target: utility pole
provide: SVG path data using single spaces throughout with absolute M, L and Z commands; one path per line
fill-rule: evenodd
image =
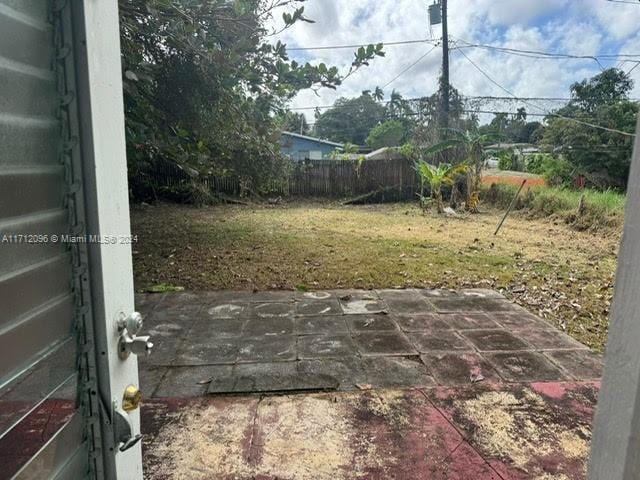
M 441 99 L 442 103 L 441 107 L 442 111 L 441 128 L 449 128 L 450 95 L 449 58 L 448 25 L 447 0 L 440 0 L 441 4 L 442 18 L 442 46 L 443 50 L 442 73 L 440 89 L 441 87 Z

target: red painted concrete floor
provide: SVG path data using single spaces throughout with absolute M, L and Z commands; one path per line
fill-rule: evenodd
M 519 479 L 562 480 L 585 479 L 591 434 L 590 427 L 599 386 L 598 382 L 549 382 L 524 384 L 481 383 L 465 387 L 400 390 L 377 390 L 280 396 L 212 397 L 185 399 L 169 398 L 149 400 L 143 408 L 145 479 L 281 480 L 404 479 Z

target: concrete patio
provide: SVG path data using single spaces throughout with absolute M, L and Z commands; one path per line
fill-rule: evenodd
M 283 479 L 498 478 L 585 479 L 590 437 L 590 425 L 601 373 L 601 358 L 582 345 L 494 291 L 482 290 L 447 291 L 443 290 L 340 290 L 319 292 L 219 292 L 140 295 L 136 301 L 155 344 L 153 355 L 140 360 L 141 387 L 147 398 L 142 414 L 147 478 Z

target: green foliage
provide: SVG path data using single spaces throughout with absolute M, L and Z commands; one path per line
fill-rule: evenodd
M 627 98 L 633 83 L 625 73 L 615 69 L 609 69 L 591 79 L 572 85 L 572 101 L 548 119 L 548 124 L 542 141 L 546 146 L 562 153 L 568 161 L 576 167 L 576 171 L 588 178 L 594 186 L 601 188 L 613 187 L 625 188 L 630 165 L 634 138 L 615 132 L 594 128 L 586 124 L 593 124 L 625 132 L 634 133 L 638 110 L 638 105 Z M 556 115 L 576 119 L 562 118 Z
M 600 191 L 591 189 L 576 190 L 559 187 L 535 187 L 526 190 L 519 198 L 514 209 L 523 211 L 533 218 L 547 218 L 551 216 L 561 219 L 574 228 L 581 230 L 590 229 L 594 230 L 621 226 L 624 218 L 624 211 L 626 200 L 625 195 L 611 190 Z M 500 208 L 507 208 L 518 189 L 516 185 L 494 184 L 489 188 L 484 189 L 482 193 L 485 201 Z
M 489 134 L 483 134 L 478 131 L 465 131 L 449 130 L 450 138 L 433 146 L 426 150 L 427 155 L 432 156 L 445 151 L 453 151 L 454 155 L 455 163 L 469 165 L 472 176 L 471 183 L 468 193 L 470 201 L 472 195 L 480 189 L 485 146 L 491 143 L 495 139 Z
M 576 170 L 572 163 L 563 157 L 550 157 L 544 164 L 544 168 L 543 175 L 548 185 L 555 186 L 572 186 L 576 171 Z
M 308 123 L 304 114 L 293 112 L 288 110 L 275 116 L 275 124 L 279 130 L 302 134 L 306 135 L 310 133 L 310 129 Z
M 374 127 L 370 132 L 366 140 L 366 144 L 373 149 L 376 150 L 383 147 L 393 147 L 401 145 L 405 139 L 406 131 L 402 122 L 398 120 L 388 120 Z
M 530 173 L 541 175 L 545 173 L 548 163 L 553 161 L 554 157 L 550 154 L 544 153 L 539 153 L 529 157 L 527 162 L 526 171 Z
M 423 160 L 415 162 L 414 166 L 420 178 L 422 186 L 422 190 L 424 190 L 424 186 L 428 185 L 432 195 L 436 199 L 437 203 L 438 213 L 442 213 L 444 209 L 441 190 L 443 185 L 452 186 L 456 182 L 456 177 L 462 174 L 466 174 L 468 170 L 468 166 L 464 164 L 455 165 L 441 164 L 437 166 L 429 164 Z
M 522 171 L 522 162 L 517 152 L 512 149 L 508 149 L 499 153 L 498 157 L 499 161 L 498 167 L 500 170 L 515 171 Z
M 369 94 L 365 93 L 359 97 L 350 99 L 341 98 L 336 101 L 333 107 L 320 114 L 316 113 L 315 133 L 320 137 L 329 139 L 336 142 L 363 145 L 370 131 L 385 118 L 385 107 Z
M 484 125 L 479 128 L 480 132 L 486 134 L 491 134 L 502 141 L 512 143 L 526 143 L 533 144 L 537 143 L 540 139 L 541 132 L 544 128 L 540 122 L 535 121 L 527 122 L 527 113 L 525 107 L 517 108 L 517 113 L 511 116 L 505 113 L 497 113 L 488 125 Z
M 236 175 L 252 191 L 283 177 L 287 163 L 281 155 L 278 141 L 279 125 L 273 114 L 280 112 L 284 104 L 302 89 L 335 88 L 346 78 L 375 58 L 384 54 L 380 45 L 367 46 L 355 52 L 353 62 L 345 73 L 326 65 L 300 64 L 288 58 L 286 46 L 280 42 L 270 43 L 270 39 L 275 32 L 267 29 L 265 21 L 276 11 L 285 9 L 283 30 L 298 22 L 311 22 L 304 15 L 303 0 L 210 0 L 205 2 L 192 0 L 119 0 L 126 134 L 130 178 L 144 178 L 144 173 L 155 170 L 159 162 L 170 162 L 194 170 L 202 175 Z

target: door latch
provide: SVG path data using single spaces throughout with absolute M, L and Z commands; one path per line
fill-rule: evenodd
M 118 408 L 114 410 L 113 420 L 114 436 L 115 442 L 120 452 L 123 452 L 129 449 L 138 443 L 142 438 L 142 434 L 133 435 L 132 430 L 132 426 L 128 415 L 123 409 Z
M 153 346 L 149 336 L 137 336 L 142 328 L 143 324 L 142 315 L 138 312 L 134 312 L 128 316 L 122 313 L 118 320 L 117 325 L 119 334 L 118 353 L 120 359 L 125 360 L 132 354 L 139 355 L 147 355 L 151 353 Z

